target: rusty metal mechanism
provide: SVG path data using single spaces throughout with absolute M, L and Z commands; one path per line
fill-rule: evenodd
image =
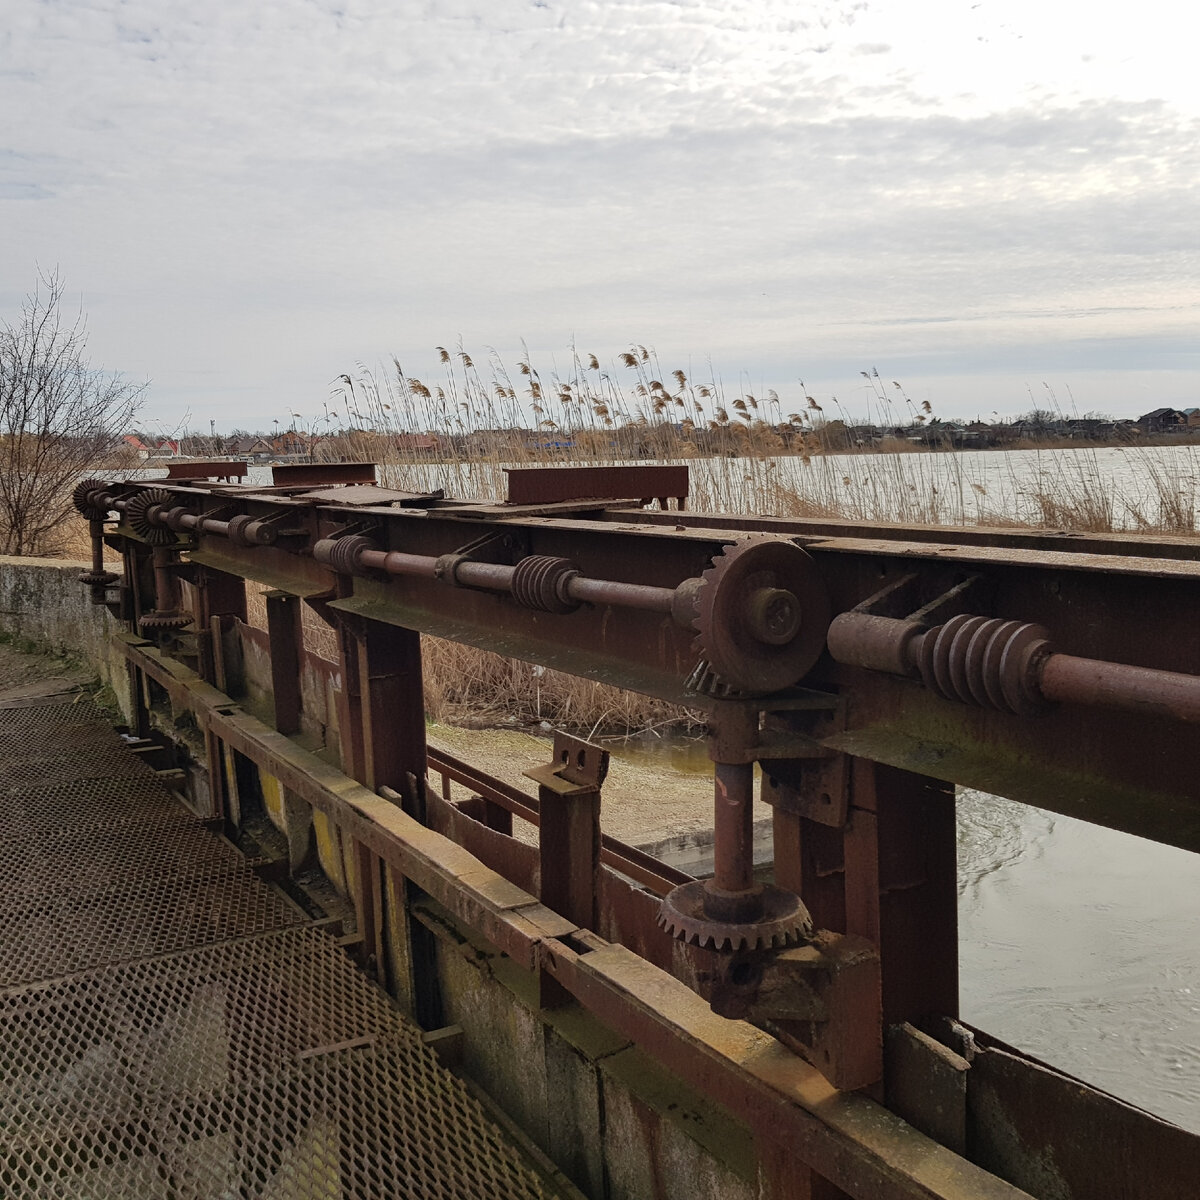
M 928 626 L 918 618 L 898 619 L 871 613 L 869 603 L 837 617 L 828 629 L 829 654 L 841 663 L 920 678 L 927 688 L 947 699 L 1016 714 L 1035 715 L 1052 701 L 1160 715 L 1191 723 L 1200 723 L 1200 679 L 1175 672 L 1094 660 L 1055 652 L 1049 631 L 1040 625 L 960 613 L 939 624 Z
M 234 753 L 281 781 L 289 800 L 332 818 L 353 846 L 353 901 L 362 918 L 364 961 L 383 964 L 402 942 L 409 957 L 389 985 L 418 1016 L 437 1007 L 436 987 L 421 972 L 430 932 L 458 923 L 533 974 L 542 1010 L 575 1002 L 749 1125 L 761 1155 L 762 1196 L 1014 1197 L 1037 1190 L 1045 1159 L 1038 1121 L 1049 1113 L 1105 1135 L 1055 1143 L 1055 1194 L 1075 1200 L 1185 1193 L 1200 1152 L 1188 1142 L 1128 1164 L 1113 1149 L 1149 1133 L 1149 1118 L 977 1037 L 971 1050 L 958 1035 L 955 784 L 973 787 L 1200 852 L 1200 805 L 1190 748 L 1200 716 L 1199 562 L 1194 540 L 917 528 L 637 509 L 628 500 L 687 495 L 686 483 L 660 475 L 517 478 L 510 504 L 479 503 L 379 489 L 361 464 L 342 469 L 308 465 L 267 489 L 212 482 L 81 482 L 75 505 L 125 563 L 115 612 L 158 644 L 125 635 L 141 732 L 154 691 L 196 714 L 207 744 L 216 816 L 237 811 Z M 560 736 L 551 762 L 533 770 L 536 799 L 425 748 L 419 633 L 452 639 L 702 709 L 714 768 L 712 878 L 693 879 L 601 833 L 602 752 Z M 929 1115 L 919 1098 L 952 1058 L 941 1116 L 1000 1106 L 1004 1139 L 975 1128 L 973 1149 Z M 942 1142 L 901 1154 L 887 1148 L 880 1103 Z M 303 606 L 332 630 L 337 661 L 324 661 L 306 642 Z M 756 866 L 755 771 L 771 813 L 772 845 Z M 246 625 L 245 579 L 268 587 L 266 631 Z M 692 1002 L 758 1027 L 706 1025 Z M 512 835 L 514 819 L 538 826 L 537 846 Z M 317 759 L 290 736 L 302 731 L 330 752 Z M 273 712 L 273 729 L 241 709 L 253 700 Z M 84 581 L 105 599 L 102 556 Z M 440 797 L 425 784 L 430 769 L 444 780 Z

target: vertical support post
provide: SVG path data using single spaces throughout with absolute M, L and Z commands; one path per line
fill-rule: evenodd
M 281 733 L 290 735 L 299 732 L 301 711 L 300 667 L 302 643 L 300 605 L 299 598 L 286 592 L 271 591 L 266 594 L 269 648 L 271 665 L 275 728 Z
M 144 678 L 142 671 L 131 661 L 127 660 L 127 674 L 129 683 L 131 710 L 131 727 L 134 734 L 141 739 L 149 737 L 151 728 L 149 710 L 146 700 Z
M 210 802 L 209 819 L 225 821 L 228 811 L 228 794 L 225 777 L 223 744 L 220 738 L 209 728 L 204 729 L 205 755 L 207 764 Z
M 952 784 L 857 758 L 852 761 L 850 821 L 844 838 L 846 931 L 867 937 L 880 947 L 884 1027 L 907 1021 L 919 1024 L 924 1017 L 958 1015 L 958 957 L 955 802 Z
M 404 810 L 423 822 L 425 814 L 425 780 L 427 767 L 420 637 L 415 630 L 353 618 L 341 622 L 341 658 L 344 689 L 339 718 L 344 768 L 375 793 L 386 787 L 398 795 Z M 388 976 L 389 987 L 424 1028 L 435 1028 L 442 1020 L 434 936 L 411 917 L 411 905 L 420 894 L 413 883 L 387 870 L 386 892 L 380 862 L 372 852 L 356 845 L 356 909 L 366 955 L 375 955 L 378 968 Z M 352 583 L 340 578 L 338 591 L 344 595 Z
M 235 617 L 245 622 L 247 613 L 245 581 L 239 576 L 212 568 L 199 566 L 194 580 L 195 594 L 194 617 L 199 653 L 199 672 L 204 680 L 226 691 L 218 677 L 218 666 L 222 657 L 220 643 L 222 620 Z
M 523 772 L 539 784 L 540 818 L 539 835 L 540 897 L 542 903 L 582 928 L 596 929 L 601 881 L 600 855 L 601 833 L 600 823 L 601 787 L 610 763 L 608 752 L 588 742 L 560 733 L 554 738 L 554 758 L 549 764 Z M 554 1008 L 568 1001 L 569 995 L 556 980 L 543 973 L 540 982 L 541 1006 Z
M 420 635 L 411 629 L 366 620 L 357 641 L 358 671 L 362 713 L 364 784 L 374 792 L 385 786 L 401 792 L 416 807 L 423 808 L 423 786 L 419 796 L 408 796 L 407 775 L 423 780 L 426 773 L 426 743 Z M 411 814 L 423 820 L 424 813 L 416 810 Z

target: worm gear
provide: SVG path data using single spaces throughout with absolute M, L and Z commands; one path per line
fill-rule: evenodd
M 167 545 L 176 542 L 176 534 L 164 523 L 160 523 L 158 509 L 164 509 L 175 503 L 172 494 L 162 489 L 153 488 L 137 493 L 125 502 L 125 519 L 130 528 L 150 545 Z
M 830 601 L 813 559 L 799 546 L 787 539 L 766 535 L 749 537 L 724 548 L 701 577 L 703 582 L 696 599 L 696 648 L 707 669 L 700 674 L 714 678 L 715 686 L 749 695 L 761 695 L 789 687 L 808 672 L 822 652 L 830 619 Z

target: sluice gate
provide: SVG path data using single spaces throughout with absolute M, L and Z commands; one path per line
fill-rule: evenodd
M 314 871 L 342 902 L 360 963 L 426 1031 L 456 1029 L 464 1065 L 588 1196 L 1131 1198 L 1193 1196 L 1200 1178 L 1200 1139 L 1025 1056 L 958 1019 L 955 783 L 1194 851 L 1200 850 L 1200 645 L 1196 625 L 1200 561 L 1189 539 L 908 527 L 690 513 L 681 467 L 514 471 L 506 503 L 481 503 L 377 487 L 369 463 L 279 468 L 270 488 L 214 481 L 237 473 L 216 462 L 163 482 L 84 481 L 75 502 L 92 527 L 95 563 L 83 583 L 121 620 L 135 734 L 159 724 L 193 727 L 210 819 L 236 831 L 263 811 L 283 841 L 282 867 L 299 881 Z M 696 880 L 603 833 L 604 751 L 563 734 L 518 790 L 426 746 L 420 634 L 444 637 L 704 710 L 713 779 L 713 876 Z M 752 821 L 756 768 L 773 817 L 773 868 L 755 868 Z M 247 580 L 266 588 L 262 631 L 248 623 Z M 105 570 L 104 544 L 123 555 L 121 576 Z M 334 650 L 313 652 L 321 630 Z

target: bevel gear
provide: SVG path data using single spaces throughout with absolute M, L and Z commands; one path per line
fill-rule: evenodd
M 98 498 L 107 494 L 109 485 L 105 480 L 90 478 L 82 481 L 72 490 L 72 501 L 78 512 L 88 521 L 106 521 L 110 511 Z
M 791 540 L 767 535 L 753 535 L 726 547 L 701 576 L 703 583 L 696 598 L 696 650 L 724 686 L 750 696 L 774 692 L 793 685 L 811 669 L 823 651 L 831 614 L 828 596 L 813 559 Z
M 166 545 L 174 543 L 177 539 L 176 534 L 165 523 L 161 523 L 153 509 L 164 509 L 173 504 L 175 497 L 163 489 L 152 488 L 138 493 L 126 500 L 124 513 L 126 521 L 131 529 L 150 545 Z
M 759 885 L 753 894 L 757 914 L 749 920 L 721 920 L 710 917 L 708 911 L 712 906 L 707 895 L 712 883 L 696 880 L 676 887 L 663 899 L 657 919 L 658 925 L 673 939 L 722 952 L 784 948 L 800 944 L 812 936 L 813 924 L 810 914 L 798 896 L 772 885 Z

